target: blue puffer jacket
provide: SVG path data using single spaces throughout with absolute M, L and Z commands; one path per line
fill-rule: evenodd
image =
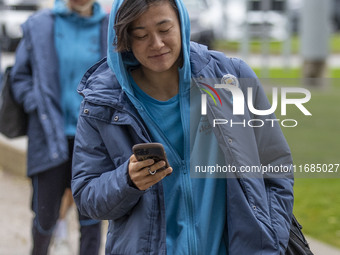
M 68 146 L 64 131 L 62 111 L 60 104 L 60 91 L 57 54 L 54 45 L 54 16 L 51 10 L 42 10 L 28 19 L 22 26 L 24 36 L 20 43 L 16 52 L 16 62 L 12 70 L 12 89 L 16 101 L 23 105 L 25 110 L 29 115 L 28 134 L 28 139 L 27 175 L 31 176 L 55 166 L 59 165 L 68 160 Z M 102 57 L 106 57 L 107 43 L 107 38 L 108 16 L 101 21 L 101 53 Z
M 72 188 L 75 202 L 82 213 L 97 219 L 106 219 L 110 220 L 106 246 L 106 254 L 166 254 L 166 229 L 163 188 L 161 181 L 146 191 L 140 191 L 131 185 L 128 175 L 128 164 L 132 146 L 137 143 L 150 141 L 150 137 L 143 121 L 123 90 L 105 60 L 94 66 L 84 75 L 78 91 L 84 96 L 79 119 L 74 154 Z M 239 173 L 232 178 L 227 178 L 227 187 L 226 198 L 228 237 L 227 243 L 230 255 L 263 255 L 284 254 L 288 241 L 293 204 L 293 174 L 288 172 L 284 178 L 269 175 L 255 178 Z M 245 165 L 283 165 L 290 166 L 292 162 L 290 150 L 278 125 L 273 127 L 266 125 L 260 128 L 231 128 L 225 125 L 213 130 L 216 136 L 227 162 L 238 168 Z M 198 80 L 213 77 L 222 77 L 226 74 L 232 74 L 239 78 L 252 78 L 240 86 L 246 98 L 247 96 L 247 87 L 252 87 L 254 105 L 255 109 L 269 109 L 270 105 L 261 86 L 250 68 L 242 60 L 226 58 L 222 53 L 209 51 L 204 47 L 195 43 L 190 44 L 190 60 L 192 77 Z M 223 119 L 231 118 L 216 107 L 212 101 L 208 100 L 208 115 Z M 252 113 L 248 112 L 242 117 L 247 120 L 255 118 Z M 227 92 L 219 89 L 220 97 L 228 97 Z M 255 116 L 258 118 L 269 118 L 274 116 Z

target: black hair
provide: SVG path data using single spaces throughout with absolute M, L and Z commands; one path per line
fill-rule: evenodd
M 169 2 L 174 9 L 179 18 L 179 14 L 177 6 L 174 0 L 125 0 L 120 7 L 117 12 L 115 18 L 115 23 L 114 27 L 116 34 L 113 44 L 118 52 L 130 51 L 131 47 L 130 27 L 132 23 L 144 13 L 151 5 L 156 4 L 163 2 Z

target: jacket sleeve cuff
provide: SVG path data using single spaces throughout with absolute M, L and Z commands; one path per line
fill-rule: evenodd
M 138 202 L 140 198 L 146 191 L 139 190 L 132 182 L 129 176 L 128 172 L 128 168 L 129 160 L 127 160 L 124 164 L 119 167 L 111 173 L 113 174 L 112 179 L 114 181 L 113 185 L 115 185 L 118 192 L 121 197 L 120 200 L 110 212 L 111 216 L 116 219 L 121 217 L 127 214 Z

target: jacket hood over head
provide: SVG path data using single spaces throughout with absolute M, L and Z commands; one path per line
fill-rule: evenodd
M 110 15 L 108 33 L 108 41 L 107 62 L 110 69 L 114 72 L 119 83 L 123 89 L 129 97 L 134 95 L 133 90 L 129 82 L 128 77 L 128 67 L 139 66 L 139 63 L 131 51 L 121 53 L 116 51 L 116 47 L 113 45 L 116 35 L 114 28 L 114 23 L 116 14 L 118 10 L 122 4 L 124 0 L 114 0 Z M 184 4 L 181 0 L 175 0 L 178 9 L 181 29 L 182 52 L 183 62 L 183 66 L 179 70 L 181 80 L 186 84 L 190 84 L 191 75 L 190 66 L 190 22 L 188 13 Z

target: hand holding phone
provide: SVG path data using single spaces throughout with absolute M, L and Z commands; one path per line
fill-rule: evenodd
M 156 162 L 154 163 L 161 161 L 161 160 L 165 161 L 166 165 L 165 164 L 164 169 L 168 168 L 170 166 L 169 165 L 163 145 L 159 143 L 141 143 L 133 146 L 132 150 L 138 161 L 142 161 L 148 159 L 152 159 Z
M 132 150 L 134 154 L 130 157 L 129 172 L 130 178 L 137 188 L 144 190 L 148 188 L 161 180 L 166 176 L 171 174 L 172 169 L 169 165 L 163 145 L 159 143 L 141 143 L 133 146 Z

